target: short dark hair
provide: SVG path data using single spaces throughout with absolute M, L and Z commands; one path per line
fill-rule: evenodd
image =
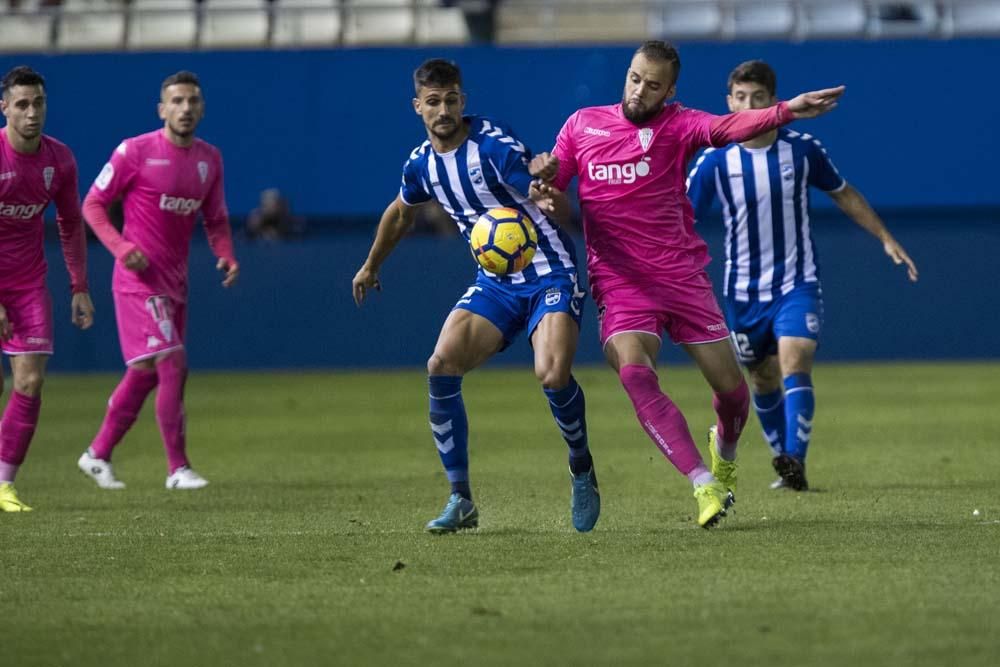
M 19 66 L 13 68 L 6 73 L 0 83 L 4 96 L 6 96 L 9 90 L 15 86 L 41 86 L 44 90 L 45 86 L 45 81 L 41 74 L 27 66 Z
M 648 40 L 639 46 L 634 55 L 642 55 L 650 60 L 669 63 L 673 65 L 674 79 L 674 83 L 678 79 L 681 67 L 681 63 L 678 51 L 670 42 L 661 40 Z
M 167 77 L 161 84 L 161 92 L 170 86 L 178 84 L 190 84 L 201 87 L 200 81 L 197 75 L 191 71 L 182 70 Z
M 731 93 L 733 86 L 738 83 L 755 83 L 763 86 L 773 98 L 776 94 L 776 74 L 772 67 L 762 60 L 752 60 L 741 63 L 730 73 L 727 86 L 727 90 Z
M 456 62 L 438 58 L 426 60 L 414 71 L 413 80 L 415 91 L 418 96 L 421 88 L 431 86 L 444 88 L 455 85 L 462 86 L 461 72 Z

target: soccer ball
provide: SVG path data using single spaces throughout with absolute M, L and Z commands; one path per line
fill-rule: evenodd
M 533 223 L 525 214 L 513 208 L 496 208 L 488 211 L 478 219 L 470 234 L 470 246 L 474 257 L 483 268 L 491 273 L 505 275 L 519 272 L 529 265 L 536 251 L 538 243 L 537 232 Z

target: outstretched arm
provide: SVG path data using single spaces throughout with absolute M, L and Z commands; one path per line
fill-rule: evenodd
M 381 290 L 381 286 L 378 277 L 378 271 L 385 260 L 414 223 L 416 207 L 405 204 L 398 195 L 387 207 L 382 215 L 377 229 L 376 236 L 366 260 L 355 276 L 352 282 L 353 295 L 356 304 L 360 307 L 371 289 Z
M 845 90 L 844 85 L 838 87 L 803 93 L 788 101 L 780 102 L 776 105 L 765 109 L 745 110 L 717 117 L 712 120 L 709 131 L 711 146 L 720 147 L 736 142 L 742 142 L 787 124 L 794 120 L 817 117 L 828 112 L 837 106 L 837 102 Z
M 906 264 L 909 279 L 913 282 L 918 281 L 918 269 L 903 247 L 899 244 L 888 230 L 881 219 L 860 192 L 848 184 L 840 190 L 828 193 L 841 210 L 857 224 L 868 231 L 882 242 L 885 253 L 898 265 Z

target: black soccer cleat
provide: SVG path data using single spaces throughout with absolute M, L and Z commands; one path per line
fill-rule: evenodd
M 782 454 L 772 459 L 772 464 L 775 470 L 783 482 L 783 487 L 798 491 L 807 491 L 809 487 L 806 477 L 804 463 L 797 459 L 786 454 Z

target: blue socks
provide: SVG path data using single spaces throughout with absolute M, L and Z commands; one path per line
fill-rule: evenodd
M 810 374 L 799 373 L 790 375 L 784 378 L 785 398 L 785 453 L 801 461 L 805 460 L 812 430 L 815 407 L 815 401 L 812 382 Z
M 754 395 L 753 403 L 766 439 L 774 455 L 778 456 L 783 453 L 786 422 L 784 406 L 785 406 L 783 393 L 780 389 L 772 393 Z
M 431 376 L 428 378 L 430 399 L 430 424 L 437 449 L 451 486 L 452 493 L 458 493 L 468 500 L 472 500 L 469 479 L 468 446 L 468 422 L 461 394 L 462 376 Z
M 588 444 L 585 414 L 585 394 L 572 375 L 569 384 L 561 389 L 543 389 L 548 399 L 551 411 L 569 449 L 569 464 L 572 474 L 577 475 L 591 470 L 593 463 Z
M 462 376 L 429 376 L 430 405 L 429 416 L 434 440 L 451 486 L 451 491 L 471 500 L 472 496 L 469 480 L 468 445 L 468 422 L 461 394 Z M 582 389 L 571 375 L 569 385 L 559 390 L 545 389 L 552 413 L 569 448 L 569 466 L 574 475 L 584 473 L 591 469 L 593 464 L 588 444 L 585 415 L 585 397 Z

